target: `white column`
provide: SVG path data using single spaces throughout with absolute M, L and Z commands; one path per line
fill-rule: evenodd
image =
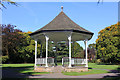
M 63 57 L 62 59 L 62 67 L 63 65 Z
M 46 63 L 45 67 L 48 67 L 47 61 L 48 55 L 48 43 L 49 37 L 47 36 L 45 36 L 46 40 Z
M 67 67 L 71 67 L 71 34 L 68 38 L 69 42 L 69 66 Z
M 35 40 L 35 66 L 36 68 L 37 58 L 37 40 Z
M 88 59 L 87 48 L 87 41 L 89 40 L 85 40 L 84 43 L 85 43 L 85 47 L 86 59 L 86 63 L 85 67 L 88 67 L 88 61 L 87 57 Z

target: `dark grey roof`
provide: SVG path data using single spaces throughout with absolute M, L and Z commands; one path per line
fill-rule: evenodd
M 84 33 L 93 35 L 93 33 L 81 27 L 70 19 L 62 10 L 52 21 L 40 29 L 30 34 L 31 36 L 35 34 L 47 31 L 70 31 Z

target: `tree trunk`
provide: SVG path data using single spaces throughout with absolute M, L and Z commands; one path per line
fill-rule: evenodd
M 6 55 L 10 56 L 9 55 L 8 47 L 7 45 L 6 51 Z
M 42 44 L 41 42 L 41 47 L 40 54 L 40 58 L 42 58 Z

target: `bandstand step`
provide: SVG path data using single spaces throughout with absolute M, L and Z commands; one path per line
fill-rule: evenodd
M 58 73 L 63 71 L 63 70 L 62 66 L 58 66 L 54 67 L 54 68 L 53 72 L 57 72 Z

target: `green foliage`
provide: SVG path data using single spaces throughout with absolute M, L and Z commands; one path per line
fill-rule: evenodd
M 24 41 L 23 37 L 24 38 L 21 34 L 18 33 L 23 31 L 16 29 L 14 29 L 16 26 L 8 24 L 9 25 L 2 25 L 2 35 L 3 33 L 2 38 L 2 50 L 3 56 L 6 56 L 6 54 L 9 58 L 9 62 L 19 61 L 17 51 L 18 53 L 17 48 L 17 47 L 22 45 L 22 41 L 23 43 Z
M 96 59 L 94 59 L 89 62 L 93 63 L 96 63 Z
M 59 63 L 62 59 L 62 57 L 69 57 L 69 47 L 67 43 L 65 42 L 59 42 L 57 45 L 57 60 Z M 81 57 L 83 54 L 80 53 L 84 50 L 83 49 L 77 42 L 73 43 L 75 44 L 71 43 L 72 45 L 72 49 L 71 47 L 72 52 L 71 50 L 72 56 L 73 57 Z
M 89 44 L 88 47 L 90 48 L 94 48 L 95 50 L 95 46 L 96 44 L 94 42 L 93 44 Z
M 17 48 L 19 55 L 20 58 L 24 60 L 25 64 L 27 62 L 33 62 L 34 60 L 35 44 L 34 41 L 29 35 L 29 32 L 26 32 L 22 33 L 18 33 L 21 34 L 24 36 L 24 43 L 23 41 L 22 46 L 20 46 Z M 37 49 L 38 47 L 37 52 L 38 56 L 40 53 L 40 47 L 41 47 L 38 41 Z
M 102 60 L 102 62 L 107 63 L 116 63 L 120 62 L 120 39 L 119 26 L 120 28 L 119 21 L 118 23 L 105 28 L 106 29 L 101 30 L 98 34 L 98 39 L 96 41 L 97 57 L 98 58 Z
M 68 57 L 69 52 L 68 51 L 68 46 L 66 42 L 65 42 L 59 41 L 61 42 L 53 43 L 54 50 L 53 48 L 54 52 L 54 56 L 56 61 L 57 59 L 57 62 L 61 62 L 62 61 L 62 57 Z M 56 63 L 56 62 L 55 61 L 55 63 Z
M 89 44 L 88 47 L 88 57 L 89 61 L 94 63 L 96 59 L 96 51 L 95 46 L 96 44 L 94 42 L 93 44 Z
M 19 61 L 19 63 L 23 62 L 21 63 L 25 62 L 23 63 L 30 62 L 34 62 L 34 54 L 35 50 L 33 49 L 35 49 L 35 45 L 34 41 L 29 35 L 29 33 L 31 33 L 30 31 L 26 32 L 22 32 L 21 30 L 15 29 L 13 28 L 17 27 L 9 24 L 7 25 L 2 25 L 2 34 L 3 32 L 2 39 L 2 48 L 3 56 L 8 56 L 9 60 L 8 59 L 9 63 L 18 63 Z M 40 55 L 40 48 L 41 46 L 38 41 L 38 55 Z
M 21 30 L 15 29 L 14 28 L 15 26 L 8 24 L 10 25 L 2 25 L 2 30 L 3 34 L 2 36 L 3 42 L 2 49 L 3 47 L 2 53 L 3 51 L 3 56 L 8 56 L 9 62 L 10 63 L 19 63 L 17 62 L 21 63 L 34 62 L 34 58 L 35 46 L 34 40 L 29 36 L 30 31 L 26 32 L 22 32 Z M 63 56 L 64 57 L 68 57 L 69 55 L 69 51 L 68 44 L 64 41 L 62 41 L 55 43 L 51 41 L 49 41 L 48 53 L 48 57 L 55 57 L 55 59 L 59 62 L 61 62 Z M 80 53 L 84 52 L 83 51 L 83 48 L 76 42 L 75 41 L 74 46 L 71 42 L 72 46 L 72 57 L 80 57 L 85 55 Z M 38 42 L 37 49 L 37 57 L 45 57 L 46 50 L 45 45 L 46 44 L 45 41 L 42 41 L 41 44 L 39 40 Z M 53 48 L 54 46 L 55 50 Z
M 69 46 L 67 45 L 69 44 L 64 41 L 60 41 L 55 43 L 56 42 L 51 42 L 50 40 L 49 45 L 49 46 L 48 50 L 49 48 L 48 52 L 49 50 L 48 55 L 50 57 L 55 57 L 55 62 L 57 59 L 57 62 L 61 62 L 63 57 L 69 57 L 69 47 L 68 49 Z M 72 53 L 72 57 L 80 57 L 84 55 L 85 54 L 80 53 L 84 50 L 83 49 L 76 41 L 73 46 L 73 43 L 71 43 L 72 45 L 72 49 L 71 47 Z M 43 49 L 42 50 L 44 54 L 45 52 L 45 45 L 43 45 Z
M 72 44 L 72 49 L 71 47 L 72 51 L 72 57 L 84 57 L 84 53 L 82 53 L 83 49 L 83 48 L 76 42 Z
M 97 59 L 96 62 L 96 63 L 100 64 L 102 62 L 101 59 Z
M 9 58 L 8 56 L 2 56 L 2 63 L 7 63 Z

